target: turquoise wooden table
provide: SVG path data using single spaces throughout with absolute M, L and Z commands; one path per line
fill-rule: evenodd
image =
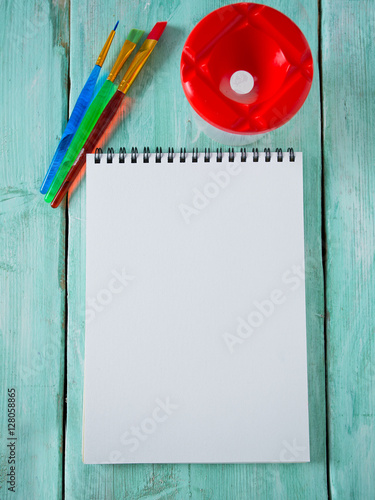
M 372 1 L 324 0 L 317 2 L 276 0 L 264 2 L 291 17 L 306 35 L 313 52 L 315 71 L 313 86 L 306 103 L 293 120 L 257 143 L 257 147 L 291 147 L 304 152 L 304 174 L 308 361 L 311 464 L 255 465 L 82 465 L 81 446 L 85 297 L 85 199 L 84 178 L 68 203 L 54 211 L 44 203 L 38 189 L 79 92 L 110 29 L 119 18 L 120 25 L 105 68 L 109 68 L 129 28 L 136 27 L 149 30 L 158 19 L 170 21 L 160 44 L 129 94 L 132 106 L 103 147 L 160 146 L 210 147 L 215 150 L 218 145 L 199 132 L 179 82 L 179 57 L 189 31 L 204 15 L 226 3 L 219 0 L 160 1 L 80 0 L 1 1 L 0 53 L 1 61 L 0 184 L 1 214 L 0 253 L 1 410 L 0 415 L 0 499 L 171 499 L 228 500 L 266 499 L 372 499 L 375 495 L 375 369 L 374 318 L 375 260 L 374 201 L 375 179 L 375 82 L 374 5 Z M 8 490 L 9 458 L 15 459 L 15 493 Z M 14 443 L 9 437 L 14 391 L 16 402 Z

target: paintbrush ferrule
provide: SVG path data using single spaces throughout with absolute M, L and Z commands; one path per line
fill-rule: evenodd
M 107 78 L 109 80 L 113 83 L 123 65 L 130 55 L 136 46 L 136 43 L 133 42 L 129 40 L 126 40 L 118 56 L 114 65 Z
M 115 35 L 115 30 L 112 30 L 109 35 L 107 40 L 104 45 L 96 62 L 96 65 L 102 67 L 107 55 L 112 42 Z
M 141 70 L 157 43 L 157 40 L 151 39 L 146 39 L 139 50 L 136 54 L 124 77 L 119 86 L 118 90 L 125 94 Z

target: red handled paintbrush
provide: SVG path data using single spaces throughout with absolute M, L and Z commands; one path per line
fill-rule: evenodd
M 117 90 L 105 108 L 87 140 L 58 191 L 51 204 L 53 208 L 58 207 L 68 190 L 86 163 L 86 155 L 93 152 L 98 142 L 112 121 L 125 97 L 125 95 L 146 62 L 151 53 L 155 47 L 166 26 L 167 22 L 158 22 L 151 31 L 134 58 Z

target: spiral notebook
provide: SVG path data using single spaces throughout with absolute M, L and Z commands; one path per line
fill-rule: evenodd
M 86 313 L 83 458 L 85 463 L 196 463 L 309 462 L 309 442 L 305 302 L 302 152 L 225 152 L 161 153 L 114 153 L 110 149 L 107 154 L 87 155 Z

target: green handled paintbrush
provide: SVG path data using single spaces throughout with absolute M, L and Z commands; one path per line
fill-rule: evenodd
M 136 29 L 132 29 L 129 34 L 111 71 L 107 79 L 92 102 L 81 122 L 79 127 L 61 164 L 44 199 L 48 204 L 52 201 L 81 150 L 104 109 L 116 91 L 117 87 L 114 83 L 115 79 L 122 67 L 133 51 L 137 43 L 143 35 L 144 31 Z

